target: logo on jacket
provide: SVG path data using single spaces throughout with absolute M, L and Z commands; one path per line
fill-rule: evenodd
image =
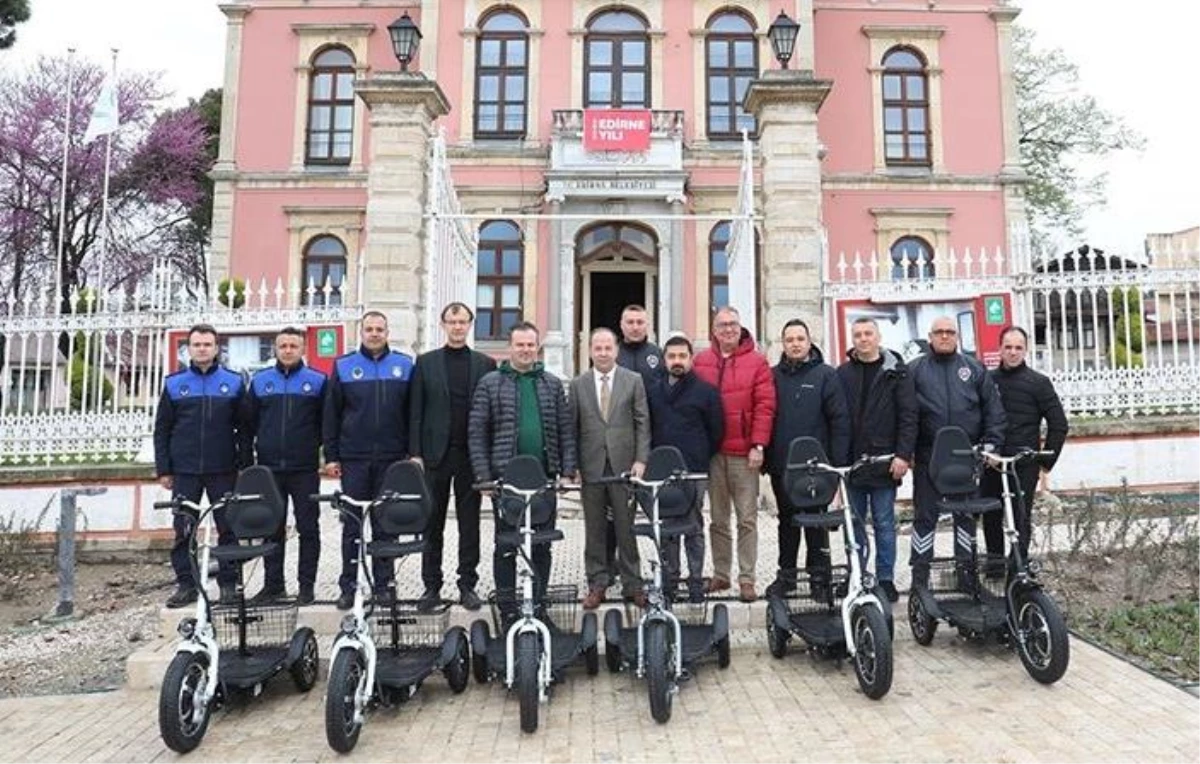
M 655 369 L 659 363 L 659 358 L 655 355 L 649 355 L 646 359 L 646 363 L 651 369 Z
M 364 373 L 363 369 L 360 367 L 354 367 L 351 372 L 352 378 L 357 379 L 355 380 L 363 378 Z
M 958 376 L 962 382 L 966 382 L 970 380 L 971 374 L 971 368 L 963 366 L 959 368 L 957 372 Z
M 267 382 L 265 385 L 265 393 L 270 394 L 274 392 L 275 387 L 273 382 Z
M 304 382 L 302 385 L 302 392 L 307 393 L 312 392 L 312 384 L 309 382 Z
M 392 376 L 398 378 L 403 375 L 403 370 L 400 366 L 396 366 L 392 368 Z
M 230 389 L 228 383 L 221 383 L 219 387 L 219 392 L 223 395 L 228 394 Z
M 182 385 L 179 390 L 181 397 L 187 397 L 190 393 L 190 388 L 186 385 Z

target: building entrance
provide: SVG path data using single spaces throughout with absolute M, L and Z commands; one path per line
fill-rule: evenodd
M 601 327 L 611 328 L 620 337 L 619 325 L 622 310 L 629 304 L 643 304 L 646 296 L 646 274 L 642 272 L 592 272 L 591 277 L 590 324 L 591 330 Z

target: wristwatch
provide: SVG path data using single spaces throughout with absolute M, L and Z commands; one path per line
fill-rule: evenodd
M 752 447 L 753 450 L 758 450 L 756 451 L 763 452 L 764 450 L 764 446 L 760 444 L 754 444 Z

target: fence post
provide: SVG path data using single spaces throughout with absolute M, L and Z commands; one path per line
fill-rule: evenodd
M 104 487 L 87 487 L 85 488 L 64 488 L 60 494 L 60 517 L 57 533 L 59 596 L 54 615 L 58 617 L 68 617 L 74 614 L 75 584 L 75 533 L 77 517 L 76 497 L 82 495 L 87 496 L 103 494 L 108 490 Z

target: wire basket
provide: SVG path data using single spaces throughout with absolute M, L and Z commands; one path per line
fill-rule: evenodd
M 448 629 L 451 603 L 447 601 L 440 602 L 431 610 L 422 611 L 418 609 L 419 600 L 397 600 L 394 607 L 377 606 L 369 616 L 372 633 L 380 645 L 401 649 L 409 648 L 440 647 Z
M 791 614 L 818 613 L 826 613 L 840 607 L 841 601 L 847 594 L 850 571 L 848 565 L 835 565 L 830 568 L 827 575 L 819 575 L 815 577 L 811 571 L 804 569 L 781 571 L 780 576 L 790 582 L 791 576 L 795 575 L 795 588 L 785 592 L 783 598 Z
M 547 622 L 547 626 L 565 631 L 574 631 L 579 605 L 578 585 L 549 585 L 536 615 Z M 503 633 L 507 624 L 520 613 L 521 597 L 516 589 L 500 589 L 489 592 L 488 599 L 494 628 L 499 633 Z M 509 617 L 506 623 L 506 613 Z
M 930 568 L 930 590 L 938 595 L 940 600 L 973 599 L 977 594 L 994 598 L 1001 598 L 1005 597 L 1004 562 L 1003 557 L 997 556 L 995 560 L 981 554 L 973 565 L 961 565 L 953 558 L 942 558 L 931 561 Z M 990 570 L 998 570 L 1001 574 L 997 577 L 989 577 L 986 573 Z
M 225 648 L 235 648 L 243 645 L 247 648 L 284 647 L 289 645 L 296 627 L 297 609 L 293 603 L 246 606 L 244 621 L 236 606 L 215 606 L 210 613 L 218 644 Z M 245 623 L 245 642 L 241 642 L 241 626 Z

